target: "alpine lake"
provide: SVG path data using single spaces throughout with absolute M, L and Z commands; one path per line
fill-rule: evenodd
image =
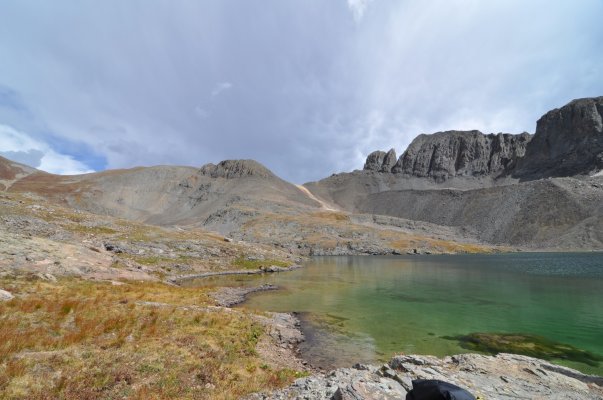
M 256 286 L 270 284 L 278 286 L 279 290 L 254 293 L 239 307 L 261 311 L 294 312 L 299 317 L 306 341 L 300 345 L 301 355 L 313 365 L 327 368 L 350 366 L 357 362 L 374 363 L 388 360 L 394 354 L 425 354 L 443 356 L 469 352 L 492 354 L 503 352 L 525 354 L 577 369 L 590 374 L 603 375 L 603 253 L 511 253 L 487 255 L 354 256 L 314 257 L 301 268 L 290 272 L 256 275 L 235 275 L 189 280 L 186 286 Z

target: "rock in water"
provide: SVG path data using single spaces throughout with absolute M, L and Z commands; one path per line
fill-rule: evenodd
M 514 174 L 522 178 L 531 179 L 547 177 L 580 175 L 603 169 L 603 97 L 577 99 L 560 108 L 552 110 L 543 115 L 537 122 L 536 132 L 533 139 L 527 147 L 524 159 L 521 160 Z

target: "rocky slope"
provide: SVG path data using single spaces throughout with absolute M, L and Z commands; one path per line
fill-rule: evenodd
M 162 166 L 109 171 L 75 176 L 59 176 L 36 171 L 12 183 L 10 191 L 35 193 L 76 208 L 100 214 L 114 216 L 159 225 L 184 225 L 207 226 L 225 233 L 232 227 L 238 227 L 247 218 L 260 212 L 273 211 L 291 212 L 308 209 L 319 208 L 319 204 L 304 194 L 299 188 L 279 178 L 263 166 L 252 160 L 226 160 L 217 165 L 209 164 L 199 169 L 188 167 Z
M 11 183 L 9 193 L 30 193 L 66 207 L 101 215 L 123 218 L 137 222 L 187 230 L 198 228 L 215 231 L 238 240 L 274 246 L 293 254 L 305 255 L 318 254 L 387 254 L 427 252 L 431 253 L 493 251 L 492 246 L 484 246 L 472 235 L 463 235 L 450 228 L 441 229 L 433 224 L 413 223 L 391 218 L 376 224 L 370 216 L 351 216 L 327 207 L 309 192 L 282 180 L 262 165 L 252 160 L 227 160 L 216 165 L 208 164 L 200 168 L 163 166 L 112 171 L 76 176 L 58 176 L 42 172 L 11 162 L 5 162 L 18 172 Z

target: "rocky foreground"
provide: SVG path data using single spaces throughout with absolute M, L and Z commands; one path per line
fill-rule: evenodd
M 555 365 L 539 359 L 513 354 L 500 354 L 496 356 L 487 356 L 475 354 L 462 354 L 441 359 L 430 356 L 404 355 L 393 357 L 389 363 L 382 366 L 364 365 L 357 364 L 352 368 L 338 369 L 326 374 L 318 374 L 296 380 L 294 384 L 282 390 L 270 393 L 255 394 L 248 397 L 249 400 L 270 399 L 323 399 L 346 400 L 375 399 L 404 399 L 408 391 L 412 389 L 412 379 L 435 379 L 449 382 L 469 390 L 476 398 L 487 399 L 603 399 L 603 378 L 584 374 L 572 369 Z

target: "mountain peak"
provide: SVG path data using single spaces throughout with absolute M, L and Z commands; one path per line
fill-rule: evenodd
M 216 165 L 211 163 L 202 166 L 199 172 L 203 175 L 209 176 L 213 178 L 223 178 L 230 179 L 254 176 L 254 177 L 267 178 L 275 177 L 274 173 L 257 161 L 248 159 L 246 160 L 226 160 L 222 161 Z

